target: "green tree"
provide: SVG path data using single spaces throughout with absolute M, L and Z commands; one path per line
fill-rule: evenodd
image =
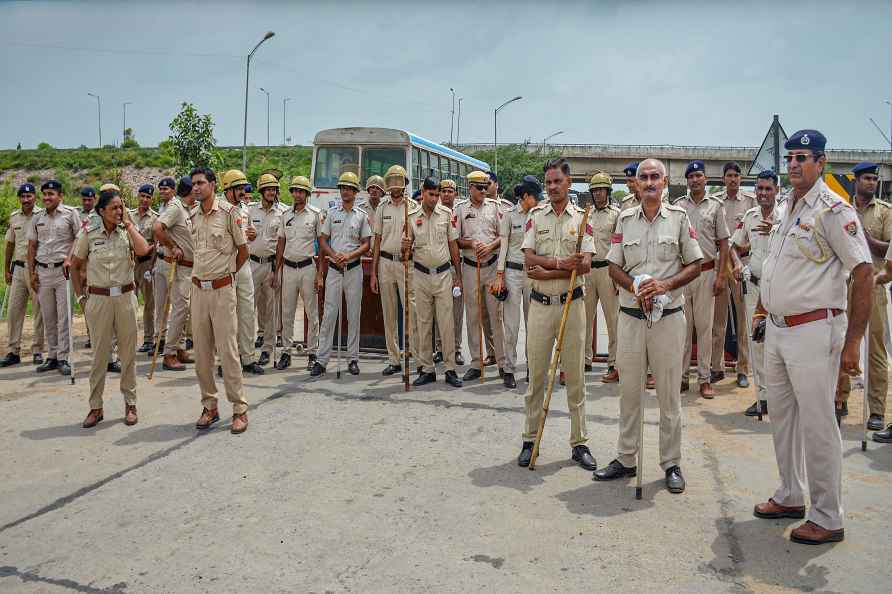
M 184 102 L 179 113 L 172 121 L 169 127 L 171 131 L 170 140 L 175 160 L 175 166 L 178 174 L 184 174 L 195 167 L 212 167 L 219 159 L 216 149 L 216 143 L 213 133 L 214 124 L 209 114 L 201 115 L 191 103 Z
M 126 128 L 124 131 L 124 137 L 122 141 L 121 147 L 122 149 L 135 148 L 139 148 L 139 144 L 136 140 L 132 128 Z
M 559 151 L 551 150 L 546 152 L 529 150 L 529 144 L 500 146 L 498 150 L 498 168 L 497 173 L 499 177 L 501 194 L 505 197 L 513 197 L 514 186 L 520 183 L 525 175 L 532 175 L 542 182 L 544 176 L 543 171 L 543 166 L 548 159 L 560 156 Z M 492 149 L 475 151 L 471 156 L 487 162 L 493 167 L 496 156 Z

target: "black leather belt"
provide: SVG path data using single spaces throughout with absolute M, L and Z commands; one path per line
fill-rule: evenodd
M 607 267 L 609 263 L 606 259 L 602 261 L 593 261 L 591 264 L 591 268 L 595 269 Z
M 330 267 L 339 272 L 343 274 L 345 270 L 348 271 L 360 265 L 362 261 L 358 260 L 354 260 L 354 261 L 347 263 L 344 268 L 342 268 L 330 261 Z
M 759 286 L 759 278 L 753 275 L 751 275 L 749 281 L 749 282 L 755 286 Z
M 19 266 L 23 268 L 26 268 L 26 265 L 24 261 L 20 261 L 16 260 L 12 262 L 13 269 L 15 266 Z
M 462 259 L 465 264 L 472 267 L 477 267 L 478 262 L 467 257 L 462 256 Z M 493 255 L 487 262 L 481 262 L 480 265 L 482 267 L 487 267 L 491 265 L 496 261 L 498 257 L 497 255 Z
M 523 264 L 519 264 L 514 262 L 508 261 L 506 261 L 505 264 L 506 268 L 512 269 L 514 270 L 523 271 L 524 269 Z
M 388 259 L 395 262 L 402 262 L 402 261 L 399 256 L 384 251 L 380 251 L 379 253 L 381 257 Z M 412 261 L 412 258 L 410 256 L 409 261 Z
M 39 261 L 35 261 L 38 266 L 44 268 L 58 268 L 63 266 L 64 265 L 64 261 L 55 263 L 44 263 Z
M 621 306 L 620 309 L 622 312 L 632 317 L 642 320 L 647 320 L 647 316 L 641 309 L 625 307 Z M 663 317 L 682 311 L 682 307 L 663 309 Z
M 437 267 L 432 269 L 424 266 L 416 262 L 414 264 L 414 268 L 426 274 L 439 274 L 446 271 L 450 269 L 451 265 L 449 261 Z
M 292 268 L 303 268 L 312 264 L 314 259 L 311 257 L 305 259 L 298 262 L 293 261 L 283 257 L 284 264 Z
M 273 255 L 265 257 L 261 257 L 250 255 L 249 257 L 252 261 L 263 264 L 263 263 L 274 262 L 275 256 Z
M 137 263 L 143 263 L 149 261 L 152 257 L 151 253 L 147 255 L 137 257 L 136 260 Z
M 551 296 L 540 293 L 534 289 L 532 289 L 530 295 L 531 299 L 544 305 L 550 305 L 559 303 L 562 304 L 566 303 L 568 293 L 563 293 L 557 296 Z M 573 291 L 571 297 L 571 301 L 575 300 L 582 297 L 584 293 L 582 286 L 577 286 Z

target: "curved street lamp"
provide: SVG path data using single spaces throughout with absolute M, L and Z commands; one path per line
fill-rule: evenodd
M 89 92 L 88 91 L 88 95 L 93 97 L 97 100 L 98 120 L 99 145 L 100 150 L 102 148 L 101 127 L 101 100 L 99 95 Z
M 517 96 L 504 102 L 494 110 L 494 166 L 493 171 L 497 174 L 498 164 L 498 157 L 497 134 L 497 116 L 499 111 L 511 103 L 522 99 L 522 96 Z
M 557 131 L 548 136 L 543 139 L 542 145 L 543 151 L 547 145 L 548 141 L 552 138 L 564 133 L 564 131 Z
M 289 97 L 284 97 L 283 100 L 283 146 L 287 145 L 286 134 L 286 106 L 287 102 L 294 100 Z
M 268 31 L 263 38 L 252 50 L 247 57 L 245 96 L 244 122 L 243 135 L 243 161 L 242 168 L 245 173 L 247 172 L 247 158 L 246 149 L 247 127 L 248 100 L 250 69 L 251 59 L 261 44 L 275 35 L 273 31 Z

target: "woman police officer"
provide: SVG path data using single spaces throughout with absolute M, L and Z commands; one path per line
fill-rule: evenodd
M 125 212 L 120 190 L 114 186 L 103 188 L 95 208 L 100 220 L 95 220 L 78 236 L 71 259 L 73 285 L 90 330 L 94 350 L 90 376 L 90 411 L 83 423 L 83 428 L 91 428 L 103 419 L 103 396 L 108 356 L 116 336 L 119 343 L 122 368 L 120 388 L 125 400 L 125 425 L 137 424 L 135 360 L 137 328 L 137 302 L 133 282 L 136 257 L 149 253 L 149 246 Z M 86 265 L 87 287 L 82 286 L 80 271 Z

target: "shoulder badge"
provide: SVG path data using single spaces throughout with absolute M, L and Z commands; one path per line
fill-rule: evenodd
M 858 231 L 857 227 L 857 223 L 853 220 L 844 225 L 845 231 L 851 236 L 856 236 Z

